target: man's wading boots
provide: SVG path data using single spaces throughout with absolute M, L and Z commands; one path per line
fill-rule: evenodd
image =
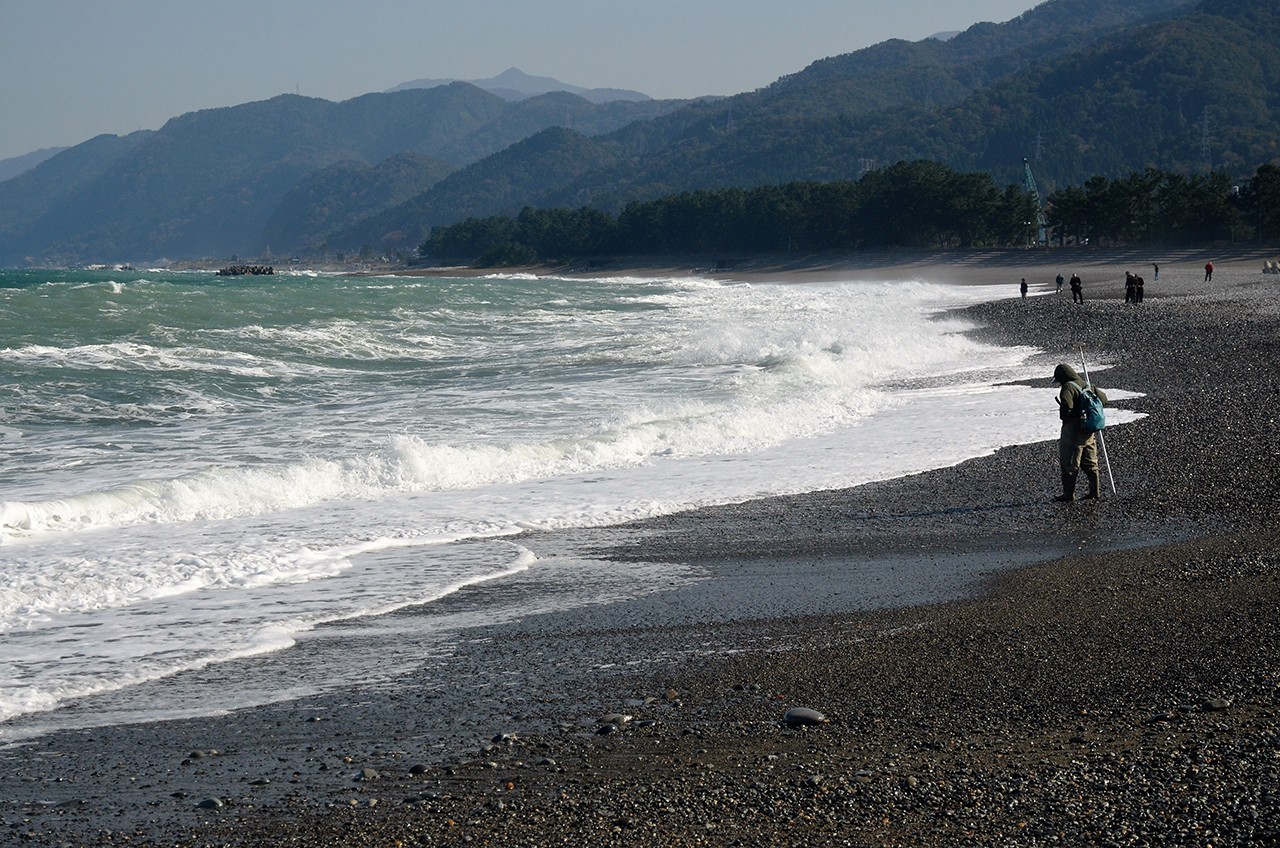
M 1076 481 L 1076 475 L 1071 473 L 1063 472 L 1061 478 L 1063 493 L 1053 500 L 1060 502 L 1067 502 L 1074 501 L 1074 492 Z
M 1070 502 L 1075 500 L 1074 492 L 1078 475 L 1065 472 L 1061 474 L 1063 493 L 1053 500 L 1060 502 Z M 1088 484 L 1088 492 L 1084 499 L 1097 499 L 1100 495 L 1100 475 L 1096 470 L 1091 472 L 1086 469 L 1085 474 Z

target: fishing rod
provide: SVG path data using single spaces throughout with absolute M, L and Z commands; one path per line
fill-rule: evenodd
M 1117 493 L 1114 477 L 1109 460 L 1103 433 L 1100 429 L 1096 434 L 1100 445 L 1104 461 L 1107 471 L 1113 494 Z M 1091 386 L 1091 381 L 1089 377 L 1084 352 L 1084 345 L 1080 344 L 1080 352 L 1083 374 L 1087 385 Z

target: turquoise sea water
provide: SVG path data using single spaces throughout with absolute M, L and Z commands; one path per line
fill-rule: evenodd
M 995 296 L 994 290 L 932 283 L 730 284 L 701 279 L 409 278 L 304 274 L 232 278 L 158 271 L 0 271 L 0 739 L 19 735 L 12 720 L 87 699 L 246 656 L 285 650 L 319 621 L 359 620 L 409 604 L 429 603 L 471 583 L 539 573 L 536 537 L 511 538 L 524 529 L 590 526 L 765 495 L 850 485 L 954 463 L 1008 444 L 1054 437 L 1041 392 L 1001 384 L 1034 375 L 1031 349 L 1002 349 L 974 342 L 942 309 Z M 558 594 L 567 606 L 650 589 L 651 575 L 637 565 Z M 283 683 L 251 699 L 285 697 L 296 689 Z M 353 668 L 325 679 L 346 680 L 375 670 Z M 165 714 L 154 698 L 138 715 Z M 240 705 L 225 692 L 220 708 Z

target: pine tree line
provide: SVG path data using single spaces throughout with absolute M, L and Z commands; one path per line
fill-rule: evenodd
M 739 254 L 906 248 L 933 249 L 1026 246 L 1039 237 L 1035 197 L 1019 184 L 1000 188 L 988 172 L 960 173 L 938 162 L 919 160 L 872 171 L 856 181 L 799 182 L 745 189 L 698 190 L 629 204 L 617 215 L 596 209 L 526 208 L 514 217 L 471 218 L 450 226 L 436 226 L 419 248 L 419 258 L 434 262 L 467 262 L 487 267 L 570 261 L 616 255 Z M 1093 177 L 1084 184 L 1054 191 L 1045 201 L 1050 238 L 1060 243 L 1193 244 L 1219 240 L 1280 239 L 1280 167 L 1264 164 L 1248 184 L 1236 187 L 1224 173 L 1190 176 L 1151 169 L 1122 178 Z

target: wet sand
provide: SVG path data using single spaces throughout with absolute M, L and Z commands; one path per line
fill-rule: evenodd
M 549 561 L 577 556 L 671 564 L 674 587 L 643 598 L 476 629 L 447 656 L 423 656 L 420 670 L 391 684 L 307 698 L 225 716 L 50 735 L 0 753 L 5 785 L 0 844 L 327 845 L 1280 845 L 1280 558 L 1277 554 L 1280 465 L 1279 278 L 1260 274 L 1261 261 L 1218 262 L 1213 284 L 1203 284 L 1200 255 L 1162 265 L 1158 284 L 1136 260 L 1113 256 L 1085 266 L 1086 305 L 1071 305 L 1069 294 L 1016 298 L 1018 276 L 1043 293 L 1056 268 L 1028 261 L 920 266 L 921 275 L 1009 283 L 1011 298 L 965 310 L 986 337 L 1045 349 L 1046 442 L 1011 448 L 950 468 L 848 490 L 749 502 L 601 530 L 531 535 L 522 541 Z M 1057 480 L 1050 374 L 1056 361 L 1075 361 L 1078 341 L 1109 367 L 1095 381 L 1144 393 L 1123 404 L 1148 416 L 1105 434 L 1118 490 L 1096 502 L 1053 503 Z M 385 633 L 301 643 L 295 651 L 341 649 L 378 659 L 422 649 L 412 638 L 413 610 L 403 610 Z M 1123 304 L 1124 270 L 1148 276 L 1145 304 Z M 790 727 L 782 718 L 794 706 L 822 712 L 822 724 Z M 461 609 L 473 601 L 468 589 L 449 601 Z M 692 565 L 705 580 L 676 579 Z M 826 270 L 791 269 L 794 280 Z M 520 591 L 519 584 L 473 591 Z

